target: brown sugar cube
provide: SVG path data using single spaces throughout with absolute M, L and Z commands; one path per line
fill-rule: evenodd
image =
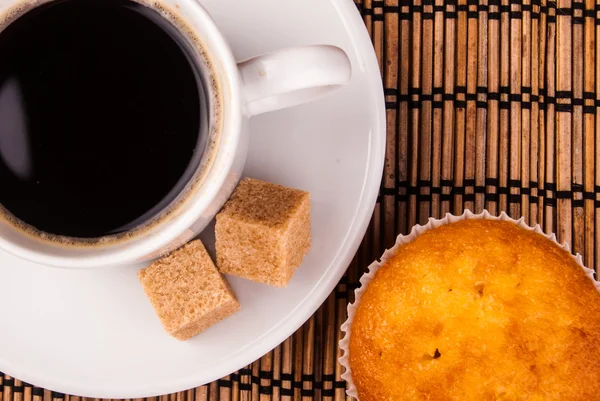
M 166 256 L 156 261 L 146 268 L 138 272 L 138 276 L 149 299 L 166 331 L 172 336 L 180 340 L 187 340 L 209 327 L 237 311 L 241 307 L 226 280 L 216 268 L 201 241 L 195 240 Z
M 310 193 L 254 179 L 247 178 L 242 180 L 233 195 L 216 218 L 216 240 L 217 266 L 221 272 L 280 287 L 285 287 L 311 246 L 310 221 Z

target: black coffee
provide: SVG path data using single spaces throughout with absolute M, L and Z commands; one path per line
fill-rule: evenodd
M 58 0 L 33 9 L 9 24 L 0 33 L 0 203 L 10 215 L 40 231 L 64 236 L 92 238 L 121 233 L 146 222 L 168 206 L 191 178 L 206 148 L 209 111 L 210 106 L 198 67 L 192 60 L 193 51 L 189 41 L 175 27 L 152 8 L 127 0 Z

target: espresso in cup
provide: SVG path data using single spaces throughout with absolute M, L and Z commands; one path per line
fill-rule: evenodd
M 0 251 L 41 265 L 80 269 L 124 265 L 151 260 L 176 249 L 203 231 L 230 197 L 243 173 L 250 142 L 250 117 L 307 103 L 329 94 L 349 83 L 352 75 L 351 61 L 343 49 L 330 44 L 310 44 L 277 50 L 237 61 L 224 35 L 199 0 L 0 0 Z
M 129 0 L 58 0 L 30 7 L 24 2 L 25 12 L 0 26 L 0 213 L 16 227 L 47 239 L 80 239 L 87 243 L 109 236 L 117 237 L 155 222 L 184 195 L 184 190 L 197 175 L 200 164 L 206 162 L 211 144 L 211 120 L 217 112 L 216 90 L 206 65 L 198 65 L 199 49 L 176 21 L 165 17 L 164 11 L 143 3 Z

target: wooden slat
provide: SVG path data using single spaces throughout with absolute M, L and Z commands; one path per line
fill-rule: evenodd
M 499 73 L 500 83 L 499 89 L 500 93 L 499 112 L 499 141 L 498 154 L 499 152 L 498 180 L 500 188 L 508 188 L 508 184 L 510 179 L 510 165 L 511 161 L 510 114 L 509 104 L 510 76 L 511 59 L 510 55 L 511 45 L 511 20 L 509 10 L 510 0 L 502 0 L 500 12 L 500 69 Z M 501 211 L 509 211 L 508 206 L 508 191 L 501 191 L 499 195 L 498 205 Z M 493 68 L 492 64 L 488 68 Z
M 595 56 L 596 37 L 595 36 L 595 21 L 594 16 L 595 4 L 595 0 L 585 0 L 584 6 L 586 11 L 590 11 L 591 15 L 584 17 L 583 76 L 584 106 L 583 141 L 584 145 L 583 151 L 584 169 L 583 179 L 584 185 L 584 193 L 592 195 L 594 191 L 596 163 L 595 156 L 595 119 L 593 111 L 595 110 Z M 593 196 L 584 197 L 584 220 L 585 224 L 584 237 L 584 248 L 582 252 L 586 266 L 594 266 L 595 231 L 594 222 L 595 206 Z
M 501 40 L 500 33 L 500 21 L 497 17 L 488 21 L 488 40 L 487 89 L 488 93 L 487 104 L 487 125 L 486 158 L 486 180 L 491 183 L 498 182 L 499 166 L 500 110 L 500 44 Z M 486 182 L 486 194 L 491 194 L 486 199 L 485 207 L 490 213 L 495 214 L 498 212 L 498 187 L 494 185 L 490 185 Z M 500 6 L 496 3 L 489 6 L 489 14 L 499 15 L 500 11 Z M 494 99 L 488 94 L 495 94 Z
M 399 33 L 399 86 L 398 117 L 397 128 L 398 136 L 396 153 L 398 170 L 399 198 L 397 209 L 397 219 L 396 224 L 400 233 L 406 232 L 411 227 L 407 217 L 409 213 L 408 203 L 408 187 L 412 180 L 409 183 L 410 160 L 411 152 L 409 152 L 409 122 L 410 118 L 409 111 L 409 97 L 410 75 L 408 72 L 411 65 L 411 55 L 409 38 L 411 29 L 409 18 L 404 18 L 400 20 Z M 400 15 L 408 17 L 410 10 L 410 5 L 403 1 L 400 7 Z M 401 199 L 406 196 L 406 200 Z
M 444 26 L 445 22 L 444 15 L 444 0 L 435 0 L 434 27 L 434 56 L 433 79 L 433 87 L 437 89 L 433 99 L 436 106 L 433 111 L 433 120 L 432 124 L 433 130 L 432 143 L 431 188 L 441 188 L 442 166 L 442 130 L 444 118 L 443 115 L 443 106 L 444 60 Z M 432 192 L 431 211 L 431 216 L 437 218 L 441 217 L 441 191 Z
M 433 75 L 434 65 L 433 61 L 434 49 L 434 19 L 428 17 L 423 20 L 422 25 L 422 42 L 421 46 L 422 52 L 421 78 L 420 123 L 419 135 L 418 139 L 419 143 L 419 180 L 422 182 L 431 180 L 431 169 L 432 163 L 431 159 L 433 106 Z M 419 202 L 419 216 L 417 220 L 421 224 L 427 221 L 431 213 L 431 201 L 427 199 Z M 423 15 L 428 15 L 433 16 L 434 7 L 432 2 L 423 6 Z M 419 192 L 424 195 L 431 195 L 431 192 Z M 423 189 L 430 189 L 427 186 Z
M 412 21 L 411 72 L 412 70 L 409 92 L 411 102 L 418 104 L 420 100 L 419 91 L 421 87 L 422 39 L 422 12 L 412 12 Z M 410 152 L 409 186 L 413 188 L 418 188 L 419 169 L 417 168 L 418 164 L 420 149 L 419 150 L 420 134 L 420 111 L 418 107 L 411 107 L 409 112 L 410 114 L 410 136 L 409 140 Z M 409 196 L 408 226 L 411 227 L 418 222 L 418 207 L 416 191 Z M 414 0 L 413 4 L 413 8 L 422 7 L 421 0 Z
M 453 147 L 454 161 L 453 175 L 452 180 L 453 186 L 463 188 L 465 187 L 466 138 L 466 98 L 468 54 L 467 47 L 468 36 L 467 27 L 467 0 L 459 0 L 458 5 L 456 35 L 456 58 L 455 62 L 456 66 L 456 80 L 454 89 L 456 102 L 454 128 L 454 143 Z M 459 191 L 454 194 L 453 199 L 454 206 L 450 211 L 457 215 L 462 214 L 464 206 L 463 201 L 463 192 Z
M 544 187 L 551 188 L 555 188 L 556 183 L 555 150 L 555 117 L 555 105 L 548 100 L 556 98 L 556 7 L 554 2 L 548 1 L 548 11 L 546 30 L 546 53 L 547 57 L 545 61 L 546 75 L 546 89 L 545 137 L 545 158 L 543 171 Z M 546 191 L 546 197 L 544 207 L 544 216 L 543 226 L 546 233 L 551 233 L 555 231 L 555 221 L 556 209 L 551 202 L 552 198 L 556 203 L 555 191 Z
M 572 113 L 568 111 L 562 111 L 560 107 L 571 104 L 572 96 L 562 94 L 572 93 L 572 67 L 573 59 L 572 36 L 572 24 L 571 17 L 557 12 L 556 17 L 556 38 L 557 42 L 556 49 L 556 147 L 558 151 L 555 153 L 556 173 L 556 184 L 557 194 L 563 192 L 570 193 L 572 181 Z M 560 242 L 572 242 L 572 220 L 571 199 L 558 195 L 557 200 L 557 235 Z M 572 7 L 572 0 L 558 0 L 556 5 L 560 9 Z
M 394 245 L 397 229 L 396 222 L 396 202 L 398 190 L 398 178 L 397 143 L 399 135 L 397 131 L 398 108 L 397 104 L 398 100 L 399 40 L 399 15 L 395 13 L 386 13 L 383 22 L 384 56 L 385 60 L 384 67 L 384 87 L 389 91 L 393 92 L 393 95 L 387 94 L 386 99 L 387 129 L 386 154 L 385 166 L 382 184 L 384 188 L 388 188 L 394 192 L 383 197 L 384 221 L 388 223 L 383 225 L 384 235 L 383 241 L 385 249 Z M 399 7 L 399 0 L 385 0 L 385 5 L 389 7 Z
M 520 33 L 520 44 L 521 48 L 520 61 L 521 70 L 519 73 L 521 81 L 521 87 L 516 90 L 513 86 L 510 91 L 521 96 L 521 102 L 513 102 L 511 105 L 511 113 L 519 113 L 520 108 L 520 115 L 516 115 L 513 119 L 518 119 L 521 127 L 521 134 L 516 130 L 514 126 L 511 126 L 514 147 L 515 137 L 520 137 L 520 167 L 520 178 L 518 178 L 521 188 L 512 191 L 519 198 L 514 201 L 519 202 L 520 210 L 516 211 L 513 210 L 513 214 L 521 214 L 529 223 L 530 219 L 530 201 L 529 196 L 524 194 L 530 189 L 530 176 L 531 168 L 530 163 L 536 161 L 531 159 L 530 149 L 531 145 L 531 94 L 525 92 L 522 88 L 531 88 L 532 74 L 532 64 L 531 59 L 532 53 L 531 30 L 531 0 L 524 0 L 522 8 L 522 19 Z M 511 85 L 516 84 L 516 80 L 511 80 Z M 511 170 L 511 177 L 517 176 Z M 521 6 L 516 5 L 512 5 L 513 9 Z
M 597 167 L 600 160 L 600 135 L 600 55 L 600 15 L 598 15 L 598 11 L 596 11 L 596 40 L 595 77 L 595 97 L 596 101 L 595 128 L 595 150 L 594 163 Z M 597 275 L 600 271 L 600 246 L 596 245 L 594 255 L 594 264 Z M 600 168 L 596 168 L 595 175 L 595 200 L 600 202 L 600 197 L 596 189 L 600 187 Z M 600 234 L 600 208 L 596 207 L 594 219 L 596 236 Z M 596 10 L 600 9 L 600 1 L 596 1 Z M 598 237 L 596 237 L 596 244 L 598 240 Z
M 467 43 L 466 60 L 467 64 L 466 73 L 466 87 L 467 91 L 466 112 L 465 142 L 464 159 L 465 196 L 464 201 L 464 208 L 474 211 L 478 210 L 476 203 L 476 192 L 475 192 L 477 176 L 478 160 L 478 142 L 477 138 L 478 126 L 477 95 L 479 58 L 478 55 L 479 24 L 478 5 L 469 3 L 467 17 Z
M 494 24 L 490 26 L 488 20 L 488 12 L 489 8 L 487 0 L 483 0 L 479 3 L 478 10 L 478 37 L 477 52 L 478 56 L 477 71 L 477 87 L 481 89 L 477 91 L 477 102 L 487 107 L 477 107 L 477 119 L 475 136 L 476 140 L 475 151 L 475 182 L 476 188 L 485 188 L 486 184 L 485 180 L 487 171 L 496 162 L 492 159 L 488 160 L 487 153 L 489 147 L 488 142 L 493 142 L 495 136 L 489 137 L 490 129 L 488 122 L 488 110 L 491 106 L 487 98 L 487 91 L 491 90 L 488 79 L 489 72 L 488 65 L 491 56 L 493 61 L 498 59 L 490 52 L 494 52 L 496 46 L 489 47 L 489 36 L 495 28 Z M 476 191 L 475 202 L 475 212 L 481 212 L 486 207 L 484 191 Z M 493 124 L 491 129 L 496 130 Z M 493 111 L 490 115 L 494 115 Z
M 529 164 L 529 170 L 530 192 L 531 196 L 530 201 L 529 224 L 535 225 L 540 221 L 539 210 L 540 212 L 539 203 L 536 198 L 539 194 L 539 184 L 540 142 L 539 138 L 540 132 L 540 111 L 539 107 L 540 85 L 540 50 L 541 46 L 540 41 L 540 3 L 532 4 L 532 13 L 530 13 L 531 23 L 531 35 L 528 42 L 530 47 L 531 54 L 530 63 L 531 78 L 530 79 L 531 90 L 530 135 Z M 524 151 L 523 158 L 528 157 Z M 527 34 L 526 28 L 523 35 Z M 526 64 L 525 59 L 522 63 Z
M 447 184 L 453 180 L 454 145 L 455 113 L 453 96 L 449 96 L 443 100 L 442 152 L 441 191 L 442 196 L 447 196 L 448 198 L 441 198 L 440 215 L 444 215 L 451 212 L 450 202 L 449 197 L 451 187 Z M 444 75 L 443 94 L 453 94 L 455 89 L 456 67 L 455 61 L 456 53 L 456 18 L 450 18 L 445 20 L 444 42 Z M 445 7 L 446 13 L 455 13 L 457 8 L 455 3 L 450 2 L 446 2 Z
M 569 227 L 572 235 L 571 242 L 573 251 L 579 253 L 583 252 L 585 237 L 584 206 L 583 202 L 584 178 L 584 172 L 583 111 L 583 104 L 575 101 L 575 99 L 583 100 L 584 74 L 584 51 L 583 0 L 573 0 L 573 21 L 579 21 L 572 25 L 572 95 L 572 101 L 571 144 L 572 148 L 571 157 L 571 167 L 572 173 L 571 182 L 572 198 L 571 203 L 572 223 Z

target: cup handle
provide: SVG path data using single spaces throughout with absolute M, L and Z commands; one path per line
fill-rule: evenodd
M 289 107 L 312 101 L 332 92 L 349 81 L 351 77 L 351 63 L 346 53 L 338 47 L 326 45 L 312 45 L 281 50 L 253 58 L 238 64 L 241 75 L 246 97 L 246 109 L 249 115 L 256 115 Z

